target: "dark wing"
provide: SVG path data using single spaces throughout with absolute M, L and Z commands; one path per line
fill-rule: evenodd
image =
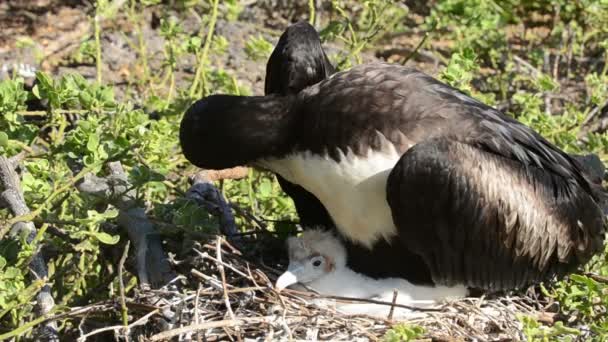
M 436 283 L 463 283 L 469 286 L 497 290 L 524 286 L 564 274 L 587 262 L 593 255 L 603 250 L 605 235 L 605 218 L 602 209 L 606 191 L 591 180 L 594 172 L 580 164 L 579 160 L 559 149 L 530 128 L 510 117 L 465 95 L 461 92 L 427 76 L 417 76 L 419 86 L 426 99 L 425 115 L 441 116 L 446 119 L 438 125 L 446 127 L 440 133 L 421 141 L 405 153 L 390 175 L 387 185 L 387 198 L 402 241 L 425 259 Z
M 405 246 L 423 257 L 436 283 L 449 285 L 459 283 L 474 287 L 495 290 L 521 287 L 564 274 L 587 262 L 594 254 L 602 250 L 604 235 L 604 220 L 601 210 L 590 194 L 578 184 L 548 170 L 535 166 L 524 168 L 520 162 L 468 144 L 440 138 L 419 143 L 404 154 L 389 176 L 387 184 L 387 199 L 402 242 Z
M 275 93 L 284 95 L 297 93 L 306 87 L 322 81 L 335 71 L 324 52 L 317 32 L 311 25 L 305 22 L 299 22 L 290 26 L 281 36 L 267 64 L 265 83 L 265 91 L 266 95 Z M 280 176 L 276 175 L 278 182 L 285 193 L 293 199 L 301 224 L 308 227 L 317 226 L 331 227 L 333 223 L 327 211 L 316 197 L 298 185 L 289 182 Z

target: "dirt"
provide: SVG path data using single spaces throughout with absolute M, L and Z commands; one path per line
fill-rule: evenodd
M 76 72 L 91 80 L 95 80 L 96 70 L 93 61 L 77 62 L 73 58 L 83 41 L 93 36 L 92 16 L 95 9 L 83 1 L 38 0 L 32 1 L 7 0 L 0 4 L 0 56 L 0 69 L 20 69 L 21 63 L 55 75 Z M 308 8 L 290 5 L 290 1 L 274 0 L 263 0 L 245 7 L 237 21 L 218 20 L 215 33 L 223 36 L 230 42 L 225 55 L 211 59 L 215 66 L 233 72 L 240 85 L 250 89 L 254 95 L 262 95 L 266 62 L 251 60 L 245 53 L 246 38 L 260 35 L 273 44 L 277 42 L 279 35 L 292 22 L 306 18 Z M 119 95 L 127 86 L 138 75 L 138 56 L 132 45 L 135 41 L 133 28 L 126 18 L 119 17 L 102 22 L 103 82 L 114 85 Z M 416 33 L 389 39 L 375 49 L 362 52 L 364 62 L 379 60 L 397 61 L 413 51 L 422 37 Z M 160 36 L 158 27 L 159 8 L 150 7 L 144 13 L 143 33 L 148 51 L 150 69 L 157 71 L 162 70 L 164 39 Z M 189 53 L 179 60 L 179 68 L 176 72 L 176 86 L 180 89 L 189 85 L 194 73 L 194 58 Z M 176 16 L 187 35 L 198 35 L 200 28 L 199 19 L 187 11 L 171 11 L 170 15 Z M 423 51 L 420 56 L 409 63 L 433 74 L 439 65 L 438 59 Z M 325 44 L 328 55 L 339 52 L 336 45 Z M 6 71 L 0 78 L 7 77 Z

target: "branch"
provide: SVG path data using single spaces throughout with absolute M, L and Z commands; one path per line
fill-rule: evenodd
M 148 218 L 143 207 L 138 206 L 136 195 L 120 162 L 109 162 L 108 167 L 111 175 L 101 178 L 89 173 L 84 178 L 83 182 L 77 185 L 78 189 L 82 192 L 103 198 L 119 209 L 118 223 L 127 230 L 130 239 L 135 247 L 138 278 L 141 285 L 151 285 L 156 288 L 164 285 L 175 277 L 163 249 L 161 240 L 155 229 L 154 225 Z
M 277 322 L 277 316 L 264 316 L 260 317 L 247 317 L 231 320 L 225 320 L 201 323 L 165 331 L 152 336 L 149 340 L 152 341 L 162 341 L 169 340 L 173 337 L 189 332 L 194 332 L 216 328 L 237 327 L 252 324 L 271 324 Z M 301 322 L 307 318 L 305 317 L 292 317 L 287 320 L 291 323 Z
M 120 294 L 121 314 L 124 327 L 125 328 L 123 332 L 125 340 L 128 341 L 129 328 L 128 323 L 128 310 L 126 305 L 125 292 L 125 288 L 123 278 L 123 274 L 124 264 L 127 258 L 130 244 L 130 241 L 127 241 L 126 245 L 118 265 L 119 288 Z
M 605 131 L 607 126 L 606 121 L 606 116 L 608 116 L 608 99 L 601 105 L 599 105 L 592 109 L 583 121 L 580 127 L 582 127 L 577 136 L 580 138 L 584 137 L 593 132 L 597 133 L 601 133 Z
M 0 196 L 1 201 L 9 208 L 14 216 L 17 217 L 29 214 L 30 211 L 26 203 L 21 190 L 20 181 L 15 169 L 22 156 L 18 155 L 9 159 L 0 155 L 0 180 L 3 190 Z M 52 311 L 55 305 L 50 286 L 45 284 L 36 297 L 36 304 L 34 310 L 36 316 L 43 317 Z M 48 276 L 48 271 L 46 263 L 40 251 L 40 246 L 37 246 L 37 250 L 33 255 L 30 262 L 29 267 L 34 279 L 41 279 L 45 280 Z M 48 341 L 59 341 L 57 333 L 57 326 L 55 322 L 49 322 L 36 331 L 37 339 Z M 36 237 L 37 233 L 35 226 L 31 221 L 21 221 L 15 223 L 12 227 L 13 231 L 25 232 L 27 235 L 26 241 L 31 244 Z
M 584 275 L 598 282 L 605 283 L 603 284 L 608 284 L 608 277 L 604 276 L 589 272 L 588 272 L 584 274 Z

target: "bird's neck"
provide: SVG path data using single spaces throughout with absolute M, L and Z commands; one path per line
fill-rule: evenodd
M 227 113 L 225 120 L 232 120 L 228 125 L 232 131 L 227 142 L 234 145 L 225 151 L 231 151 L 239 161 L 238 165 L 253 164 L 260 158 L 274 157 L 279 158 L 290 152 L 294 144 L 294 136 L 296 113 L 291 109 L 295 99 L 295 96 L 272 96 L 241 97 L 238 104 Z

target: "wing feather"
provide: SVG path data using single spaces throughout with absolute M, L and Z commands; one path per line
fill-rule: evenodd
M 587 192 L 575 182 L 569 181 L 537 165 L 528 165 L 526 169 L 520 163 L 465 143 L 440 138 L 419 143 L 406 152 L 390 174 L 387 184 L 387 198 L 402 244 L 421 255 L 429 267 L 434 281 L 439 284 L 452 285 L 460 282 L 468 286 L 497 290 L 519 287 L 565 273 L 585 262 L 602 248 L 604 225 L 601 209 Z

